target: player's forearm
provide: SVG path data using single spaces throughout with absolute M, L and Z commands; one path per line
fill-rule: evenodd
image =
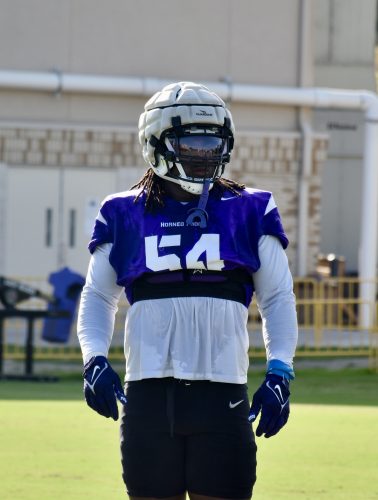
M 298 331 L 295 298 L 293 291 L 293 282 L 285 252 L 277 239 L 270 236 L 265 236 L 260 239 L 259 246 L 260 268 L 254 275 L 254 281 L 257 301 L 263 324 L 263 336 L 267 354 L 268 368 L 272 360 L 278 360 L 287 365 L 289 371 L 292 367 L 298 335 Z
M 115 273 L 109 262 L 109 254 L 111 249 L 111 245 L 102 245 L 96 249 L 91 258 L 86 279 L 86 283 L 83 289 L 81 296 L 78 318 L 78 336 L 85 364 L 91 357 L 99 355 L 107 356 L 113 333 L 115 318 L 118 302 L 122 289 L 116 283 Z
M 93 356 L 101 355 L 106 357 L 111 343 L 115 319 L 115 315 L 117 308 L 117 304 L 111 304 L 98 294 L 97 291 L 86 285 L 83 290 L 81 298 L 78 316 L 77 333 L 83 356 L 84 364 Z
M 276 300 L 262 310 L 261 313 L 263 320 L 263 336 L 266 349 L 268 365 L 271 360 L 279 360 L 292 367 L 297 343 L 298 335 L 297 318 L 295 304 L 295 295 L 290 291 L 284 291 L 277 293 Z

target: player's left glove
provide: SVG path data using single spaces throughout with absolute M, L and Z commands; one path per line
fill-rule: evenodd
M 106 357 L 102 356 L 95 356 L 88 361 L 85 365 L 83 374 L 84 380 L 84 393 L 87 404 L 94 410 L 104 417 L 111 417 L 116 421 L 118 418 L 117 398 L 123 405 L 127 402 L 118 374 L 112 369 Z
M 290 410 L 289 405 L 289 398 L 290 394 L 289 387 L 289 381 L 281 376 L 273 374 L 268 374 L 259 389 L 254 394 L 248 420 L 253 423 L 257 418 L 261 409 L 261 417 L 256 432 L 257 436 L 265 435 L 268 438 L 278 433 L 281 428 L 285 425 L 288 419 Z

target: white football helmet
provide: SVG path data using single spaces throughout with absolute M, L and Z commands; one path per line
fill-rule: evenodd
M 207 179 L 210 190 L 216 179 L 220 178 L 223 173 L 225 166 L 230 160 L 230 153 L 233 147 L 234 139 L 234 126 L 231 114 L 224 102 L 219 96 L 202 85 L 191 82 L 178 82 L 166 86 L 160 91 L 153 95 L 145 105 L 145 110 L 141 115 L 139 121 L 139 141 L 143 148 L 143 157 L 157 175 L 165 179 L 178 184 L 186 191 L 197 195 L 202 194 L 204 183 Z

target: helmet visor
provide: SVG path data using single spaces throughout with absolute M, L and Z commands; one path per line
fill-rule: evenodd
M 165 137 L 165 143 L 168 149 L 174 156 L 171 161 L 170 175 L 176 177 L 196 183 L 203 183 L 205 179 L 215 180 L 223 174 L 224 166 L 229 160 L 229 139 L 219 127 L 205 127 L 189 126 L 181 134 L 177 134 L 176 131 L 169 131 Z
M 188 156 L 195 158 L 205 158 L 209 160 L 214 159 L 219 159 L 223 153 L 224 147 L 224 140 L 220 137 L 205 135 L 191 135 L 178 138 L 177 151 L 179 157 Z
M 215 166 L 218 165 L 224 161 L 223 157 L 227 152 L 227 140 L 223 137 L 214 135 L 200 134 L 192 134 L 179 136 L 173 135 L 167 137 L 171 147 L 173 150 L 178 161 L 184 164 L 190 164 L 194 166 L 202 164 L 203 165 Z

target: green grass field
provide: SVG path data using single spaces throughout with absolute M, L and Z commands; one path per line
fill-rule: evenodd
M 378 499 L 378 375 L 365 370 L 350 369 L 341 371 L 303 370 L 292 385 L 292 414 L 286 428 L 272 439 L 258 438 L 258 478 L 254 495 L 255 500 L 301 499 L 360 500 Z M 81 381 L 76 377 L 66 377 L 57 383 L 43 383 L 0 381 L 0 499 L 5 500 L 50 500 L 95 498 L 99 500 L 115 500 L 127 498 L 121 478 L 118 444 L 118 423 L 103 418 L 92 412 L 82 400 Z M 257 386 L 263 374 L 253 374 L 250 383 L 250 392 Z

